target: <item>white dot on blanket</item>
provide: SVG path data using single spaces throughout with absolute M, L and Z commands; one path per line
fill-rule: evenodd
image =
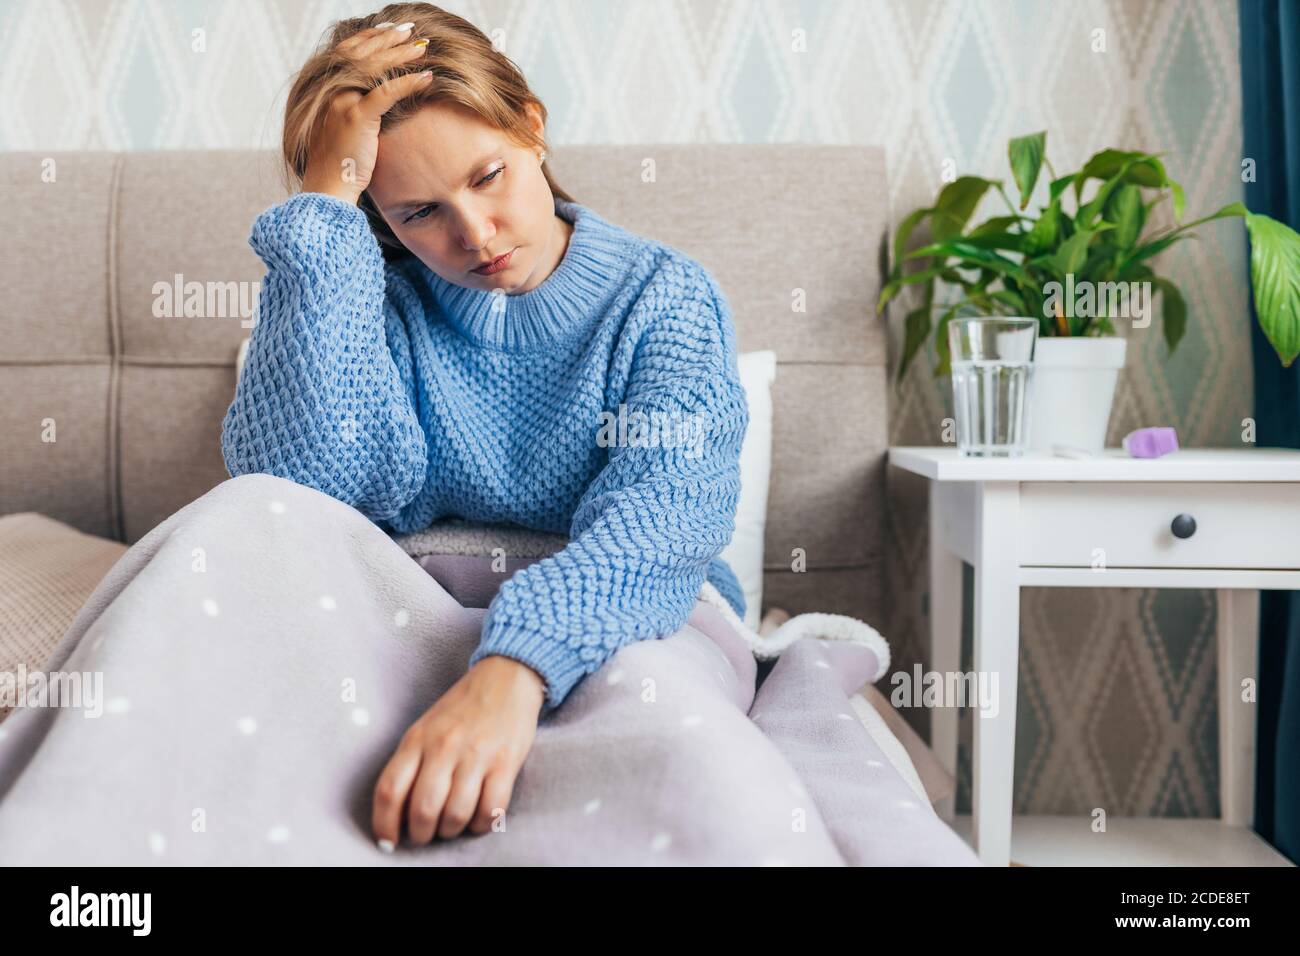
M 879 768 L 883 766 L 882 762 L 878 760 L 874 759 L 868 759 L 866 762 L 867 766 L 873 768 Z
M 671 836 L 665 832 L 660 832 L 653 837 L 650 845 L 652 850 L 659 852 L 665 850 L 671 843 Z
M 202 603 L 202 609 L 208 616 L 213 617 L 217 616 L 219 613 L 219 608 L 217 602 L 211 598 L 205 598 Z
M 830 669 L 830 664 L 823 659 L 819 659 L 814 662 L 817 667 L 824 669 Z
M 248 716 L 239 719 L 237 726 L 241 733 L 247 735 L 251 735 L 255 733 L 257 729 L 257 724 L 254 718 Z
M 583 814 L 590 815 L 596 812 L 601 807 L 601 802 L 599 798 L 594 798 L 586 803 L 583 808 Z
M 269 509 L 272 513 L 279 514 L 285 513 L 286 507 L 282 501 L 274 500 L 269 503 Z
M 608 685 L 615 685 L 622 681 L 625 676 L 625 672 L 620 668 L 616 668 L 606 678 Z
M 898 800 L 898 806 L 901 808 L 910 809 L 914 809 L 918 806 L 914 801 L 906 799 Z
M 701 715 L 695 714 L 687 714 L 682 719 L 682 724 L 685 726 L 695 726 L 701 724 L 703 719 Z
M 853 715 L 846 713 L 841 713 L 837 714 L 838 719 L 851 720 L 855 719 Z
M 151 852 L 156 856 L 160 856 L 164 854 L 166 847 L 166 842 L 164 837 L 161 833 L 154 831 L 149 834 L 148 841 Z
M 288 827 L 281 825 L 276 825 L 269 829 L 265 837 L 269 842 L 278 844 L 287 842 L 290 836 L 290 832 Z
M 357 707 L 352 710 L 352 717 L 353 723 L 359 726 L 367 726 L 370 722 L 370 716 L 368 712 L 365 708 Z
M 114 697 L 105 702 L 105 708 L 106 712 L 114 714 L 122 714 L 128 712 L 130 708 L 130 703 L 128 698 L 122 697 Z
M 398 610 L 394 615 L 394 623 L 399 628 L 403 628 L 409 623 L 409 612 L 404 608 Z
M 325 610 L 334 610 L 336 607 L 336 603 L 333 597 L 329 595 L 322 595 L 319 601 L 321 607 Z

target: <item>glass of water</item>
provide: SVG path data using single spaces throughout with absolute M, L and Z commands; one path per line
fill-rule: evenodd
M 1027 445 L 1025 406 L 1038 330 L 1038 321 L 1031 318 L 983 317 L 951 320 L 948 324 L 957 444 L 960 455 L 971 457 L 1017 457 L 1024 454 Z

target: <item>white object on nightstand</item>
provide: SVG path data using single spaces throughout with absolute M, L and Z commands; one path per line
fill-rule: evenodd
M 997 716 L 973 718 L 972 817 L 956 821 L 950 805 L 940 809 L 969 838 L 984 864 L 1006 866 L 1012 851 L 1012 809 L 1019 636 L 1019 589 L 1023 586 L 1216 588 L 1218 603 L 1218 687 L 1221 821 L 1207 821 L 1217 829 L 1202 864 L 1288 863 L 1253 832 L 1256 704 L 1241 701 L 1241 680 L 1257 678 L 1258 589 L 1300 589 L 1300 451 L 1285 449 L 1184 449 L 1156 459 L 1133 459 L 1117 448 L 1083 461 L 1033 452 L 1017 459 L 963 458 L 954 447 L 899 447 L 890 449 L 889 464 L 930 479 L 931 668 L 943 674 L 960 672 L 962 562 L 974 568 L 973 669 L 1000 676 Z M 1104 861 L 1116 864 L 1121 833 L 1133 833 L 1129 863 L 1187 863 L 1187 841 L 1176 836 L 1188 828 L 1206 827 L 1207 820 L 1159 821 L 1159 827 L 1111 820 L 1105 847 L 1087 843 L 1091 818 L 1046 818 L 1033 832 L 1035 854 L 1050 861 L 1043 828 L 1050 823 L 1070 846 L 1068 863 L 1080 863 L 1089 844 L 1105 851 Z M 931 746 L 947 770 L 956 773 L 958 708 L 937 706 L 932 713 Z M 1149 836 L 1155 833 L 1173 834 L 1164 858 Z

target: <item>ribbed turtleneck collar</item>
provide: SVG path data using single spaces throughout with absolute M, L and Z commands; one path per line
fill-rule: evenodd
M 469 340 L 486 347 L 514 351 L 540 349 L 567 338 L 581 328 L 588 328 L 606 312 L 620 285 L 622 276 L 629 263 L 634 236 L 604 220 L 586 206 L 555 197 L 555 212 L 574 226 L 563 258 L 549 276 L 535 288 L 516 295 L 456 285 L 425 269 L 434 297 L 450 324 Z

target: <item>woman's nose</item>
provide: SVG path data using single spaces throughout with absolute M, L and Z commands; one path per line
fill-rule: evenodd
M 478 217 L 471 217 L 461 220 L 462 244 L 467 251 L 479 251 L 486 247 L 496 232 L 488 220 Z

